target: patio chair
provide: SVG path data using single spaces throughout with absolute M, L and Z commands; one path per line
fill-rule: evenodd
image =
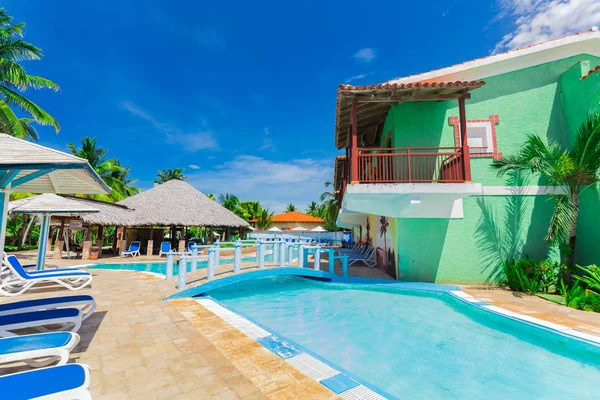
M 129 249 L 121 253 L 121 257 L 124 257 L 130 255 L 133 257 L 139 256 L 140 254 L 141 243 L 138 241 L 132 241 L 130 244 Z
M 361 262 L 368 266 L 369 267 L 373 267 L 377 264 L 374 258 L 375 253 L 375 249 L 374 248 L 370 248 L 370 249 L 366 254 L 366 255 L 355 258 L 348 259 L 348 266 L 350 266 L 354 264 L 354 263 Z
M 167 241 L 165 241 L 161 243 L 161 245 L 159 255 L 159 257 L 166 253 L 171 252 L 171 243 Z
M 192 241 L 190 241 L 189 243 L 188 241 L 187 247 L 189 252 L 192 252 L 193 248 L 197 246 L 197 243 L 196 243 Z
M 49 310 L 63 308 L 72 308 L 76 307 L 81 309 L 82 313 L 82 321 L 87 319 L 95 310 L 97 306 L 93 297 L 89 295 L 76 295 L 72 296 L 63 296 L 20 301 L 4 304 L 0 304 L 0 316 L 16 314 L 35 311 Z
M 23 362 L 32 367 L 42 367 L 47 366 L 52 363 L 58 361 L 57 365 L 63 365 L 67 363 L 70 353 L 80 340 L 80 336 L 76 333 L 70 332 L 52 332 L 9 337 L 5 338 L 0 338 L 0 364 L 19 362 Z
M 34 329 L 40 332 L 46 332 L 50 331 L 49 327 L 54 326 L 59 326 L 56 328 L 52 328 L 51 331 L 68 331 L 77 332 L 81 326 L 82 320 L 82 311 L 77 308 L 63 308 L 59 309 L 36 311 L 0 316 L 0 337 L 16 336 L 15 331 L 23 329 Z
M 4 399 L 19 400 L 43 398 L 45 400 L 71 399 L 86 400 L 92 400 L 89 390 L 90 382 L 90 371 L 88 366 L 84 364 L 66 364 L 68 365 L 55 366 L 11 374 L 0 377 L 0 392 Z
M 23 293 L 38 283 L 56 283 L 70 290 L 80 290 L 92 282 L 92 275 L 88 272 L 79 270 L 51 271 L 43 271 L 27 272 L 21 265 L 16 256 L 12 255 L 4 259 L 3 263 L 11 270 L 12 274 L 5 278 L 0 283 L 0 294 L 8 296 L 15 296 Z

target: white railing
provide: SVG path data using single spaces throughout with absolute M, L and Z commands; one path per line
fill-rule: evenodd
M 200 245 L 192 247 L 192 251 L 180 252 L 171 252 L 165 253 L 167 257 L 165 279 L 173 279 L 173 269 L 176 255 L 179 257 L 178 266 L 178 290 L 184 290 L 187 284 L 187 273 L 197 271 L 198 260 L 207 260 L 207 280 L 214 279 L 216 269 L 220 264 L 222 245 L 233 245 L 234 253 L 233 262 L 234 266 L 233 273 L 237 275 L 241 270 L 243 247 L 255 247 L 257 265 L 259 269 L 265 268 L 265 259 L 268 253 L 272 255 L 272 262 L 282 268 L 286 266 L 293 266 L 297 262 L 297 267 L 306 268 L 309 253 L 314 255 L 314 261 L 313 270 L 321 270 L 321 257 L 325 252 L 329 252 L 329 272 L 333 274 L 336 259 L 342 260 L 342 276 L 347 276 L 347 268 L 348 256 L 335 256 L 335 249 L 316 245 L 309 245 L 301 243 L 290 243 L 283 240 L 276 240 L 267 242 L 259 240 L 240 240 L 233 242 L 216 242 L 212 245 Z M 199 250 L 206 250 L 208 254 L 199 254 Z M 294 257 L 294 248 L 297 248 L 297 258 Z M 187 264 L 189 258 L 190 264 L 189 270 Z

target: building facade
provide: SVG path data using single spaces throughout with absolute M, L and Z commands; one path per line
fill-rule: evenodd
M 414 281 L 478 283 L 490 282 L 499 273 L 503 260 L 527 256 L 538 259 L 559 257 L 557 249 L 549 247 L 544 239 L 554 207 L 547 194 L 564 192 L 564 188 L 545 186 L 538 179 L 516 174 L 499 177 L 491 165 L 494 160 L 519 152 L 528 134 L 536 134 L 565 148 L 573 142 L 579 125 L 589 113 L 600 111 L 600 32 L 593 28 L 587 32 L 425 73 L 397 79 L 378 85 L 357 87 L 345 85 L 339 86 L 336 122 L 336 146 L 346 150 L 346 155 L 336 158 L 335 181 L 340 207 L 337 225 L 353 229 L 355 238 L 375 246 L 378 266 L 397 279 Z M 587 265 L 600 262 L 597 228 L 600 219 L 599 192 L 589 188 L 582 195 L 577 235 L 577 263 Z

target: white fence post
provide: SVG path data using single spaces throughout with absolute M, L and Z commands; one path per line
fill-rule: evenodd
M 239 273 L 241 268 L 242 248 L 242 243 L 238 240 L 234 245 L 234 273 Z
M 293 252 L 294 244 L 290 244 L 289 246 L 288 244 L 288 255 L 287 259 L 288 261 L 288 265 L 290 265 L 292 264 L 293 256 Z
M 298 267 L 303 268 L 304 266 L 304 246 L 302 245 L 299 246 L 298 259 Z
M 215 266 L 216 254 L 216 247 L 213 246 L 208 249 L 208 255 L 207 276 L 207 280 L 212 280 L 214 277 Z
M 287 244 L 284 242 L 282 242 L 279 249 L 279 267 L 281 268 L 285 266 L 285 260 L 286 250 Z
M 185 257 L 186 256 L 182 256 L 179 261 L 178 282 L 178 290 L 182 290 L 185 289 L 186 285 L 187 262 L 187 261 Z
M 220 262 L 220 241 L 217 240 L 215 243 L 216 247 L 215 256 L 215 261 L 214 263 L 215 269 L 219 266 Z
M 192 272 L 198 271 L 197 270 L 197 264 L 198 250 L 197 246 L 193 246 L 192 248 L 192 252 L 190 268 Z
M 313 269 L 316 270 L 320 270 L 320 262 L 321 248 L 319 247 L 317 247 L 314 257 L 314 264 Z
M 174 255 L 172 254 L 167 254 L 166 266 L 166 270 L 165 279 L 168 280 L 172 279 L 173 275 L 173 269 Z
M 266 254 L 265 248 L 265 244 L 260 240 L 258 241 L 257 250 L 258 268 L 264 268 L 265 260 L 265 252 Z
M 279 242 L 274 242 L 273 245 L 273 263 L 278 263 L 279 257 Z

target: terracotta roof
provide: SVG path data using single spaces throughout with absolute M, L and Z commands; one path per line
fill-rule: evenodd
M 589 71 L 586 75 L 579 79 L 581 80 L 585 79 L 591 75 L 597 72 L 600 72 L 600 65 L 597 66 Z
M 295 222 L 304 223 L 323 223 L 327 222 L 320 218 L 311 216 L 297 211 L 288 212 L 274 215 L 272 222 L 281 223 L 297 223 Z
M 369 135 L 373 138 L 377 136 L 376 129 L 381 129 L 392 103 L 406 101 L 440 100 L 456 99 L 462 96 L 467 96 L 470 91 L 485 85 L 485 81 L 457 81 L 455 82 L 419 82 L 403 84 L 385 84 L 356 86 L 342 84 L 338 86 L 338 91 L 336 111 L 336 121 L 335 144 L 338 149 L 348 146 L 348 128 L 350 126 L 352 102 L 358 100 L 357 113 L 357 125 L 362 136 Z

